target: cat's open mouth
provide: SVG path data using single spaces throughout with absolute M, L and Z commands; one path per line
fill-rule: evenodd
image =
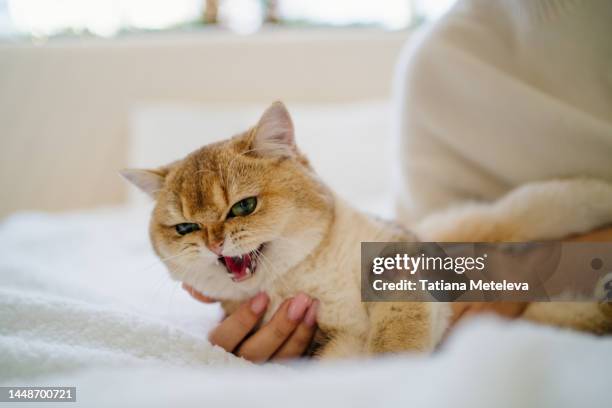
M 231 277 L 234 282 L 241 282 L 251 277 L 255 273 L 257 266 L 257 253 L 262 250 L 263 244 L 258 249 L 239 256 L 229 257 L 222 256 L 218 259 L 226 268 Z

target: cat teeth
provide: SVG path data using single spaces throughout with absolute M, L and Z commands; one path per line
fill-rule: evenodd
M 235 282 L 240 282 L 249 278 L 254 275 L 258 266 L 257 257 L 258 254 L 256 250 L 243 255 L 227 257 L 223 256 L 217 259 L 217 263 L 224 265 L 227 271 L 227 275 Z M 245 268 L 243 273 L 232 272 L 230 269 L 237 266 Z M 232 265 L 228 265 L 227 262 L 236 263 Z M 240 278 L 236 276 L 240 274 Z

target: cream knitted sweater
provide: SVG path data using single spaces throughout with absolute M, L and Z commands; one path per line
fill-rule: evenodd
M 399 136 L 402 188 L 399 200 L 398 218 L 408 224 L 434 210 L 466 200 L 492 200 L 516 186 L 529 181 L 572 176 L 592 176 L 612 181 L 612 0 L 464 0 L 455 5 L 446 16 L 414 37 L 403 53 L 396 78 L 397 104 L 397 132 Z

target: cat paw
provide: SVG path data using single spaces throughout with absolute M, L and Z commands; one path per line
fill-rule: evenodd
M 510 193 L 496 204 L 495 209 L 499 218 L 505 220 L 510 225 L 515 227 L 516 238 L 527 241 L 536 240 L 557 239 L 576 234 L 582 234 L 603 226 L 612 222 L 612 183 L 594 179 L 580 179 L 554 180 L 530 183 L 520 187 Z

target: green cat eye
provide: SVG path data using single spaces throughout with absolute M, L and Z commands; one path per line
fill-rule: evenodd
M 200 230 L 200 226 L 198 224 L 194 223 L 182 223 L 176 225 L 175 228 L 178 234 L 183 235 L 199 230 Z
M 245 216 L 251 214 L 255 210 L 257 203 L 257 197 L 250 197 L 240 201 L 233 205 L 229 212 L 228 217 L 229 218 L 237 216 Z

